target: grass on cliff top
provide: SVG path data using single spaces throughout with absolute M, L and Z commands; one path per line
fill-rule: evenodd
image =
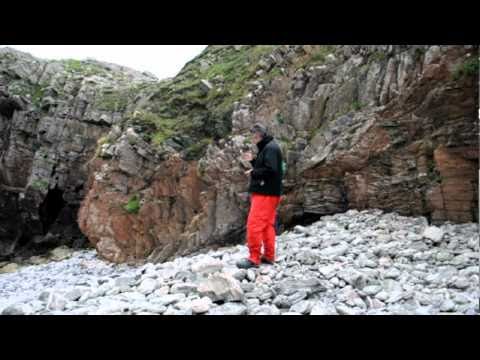
M 258 63 L 261 57 L 270 53 L 276 47 L 269 45 L 264 46 L 246 46 L 236 51 L 233 46 L 213 46 L 208 48 L 196 58 L 187 64 L 175 78 L 158 84 L 147 106 L 139 112 L 128 116 L 128 121 L 137 127 L 153 145 L 160 146 L 169 138 L 181 139 L 184 147 L 184 155 L 189 159 L 198 158 L 212 141 L 225 137 L 231 132 L 231 114 L 233 110 L 233 103 L 247 94 L 249 82 L 255 79 L 255 74 L 259 67 Z M 214 86 L 210 90 L 201 84 L 202 79 L 209 81 Z M 201 62 L 209 62 L 210 66 L 202 67 Z
M 479 69 L 479 59 L 478 57 L 474 57 L 466 60 L 461 64 L 457 66 L 453 73 L 453 76 L 454 80 L 458 80 L 461 78 L 466 77 L 470 77 L 478 75 Z
M 335 52 L 335 45 L 316 45 L 311 53 L 308 54 L 299 61 L 296 66 L 296 69 L 304 68 L 312 66 L 321 65 L 325 63 L 327 55 Z
M 63 65 L 66 71 L 71 74 L 77 74 L 85 76 L 89 76 L 106 74 L 107 72 L 105 69 L 97 65 L 73 59 L 69 59 L 65 60 L 60 61 Z

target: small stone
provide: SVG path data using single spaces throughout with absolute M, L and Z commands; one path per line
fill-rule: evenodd
M 325 266 L 319 267 L 319 271 L 325 278 L 330 279 L 336 274 L 336 267 L 333 265 L 329 265 Z
M 151 293 L 155 290 L 157 286 L 157 282 L 155 279 L 147 278 L 142 281 L 137 290 L 141 293 L 145 295 L 147 295 Z
M 169 307 L 163 314 L 164 315 L 179 315 L 184 316 L 189 315 L 193 315 L 193 313 L 192 309 L 183 309 L 181 310 L 177 309 L 172 308 L 174 307 Z
M 456 306 L 454 302 L 450 299 L 448 299 L 444 301 L 441 306 L 440 309 L 442 312 L 452 312 L 456 310 Z
M 166 306 L 170 305 L 185 299 L 186 298 L 185 294 L 181 293 L 177 293 L 179 294 L 171 294 L 165 295 L 161 297 L 155 298 L 155 303 Z
M 462 289 L 466 289 L 471 286 L 471 285 L 470 281 L 467 278 L 463 277 L 459 277 L 455 282 L 453 285 L 455 288 Z
M 225 273 L 217 273 L 212 275 L 207 279 L 200 283 L 198 287 L 198 293 L 203 296 L 208 296 L 214 301 L 240 301 L 244 299 L 244 294 L 239 282 L 232 276 Z
M 384 277 L 388 279 L 395 279 L 399 277 L 401 273 L 397 268 L 393 267 L 392 267 L 384 273 Z
M 67 302 L 67 300 L 61 295 L 57 293 L 51 293 L 48 300 L 47 305 L 47 309 L 50 310 L 57 311 L 61 311 L 65 309 Z
M 232 274 L 233 277 L 239 281 L 241 281 L 246 278 L 247 272 L 248 271 L 244 269 L 240 269 L 236 268 L 236 272 L 235 270 Z
M 342 243 L 341 245 L 329 247 L 321 250 L 319 254 L 320 256 L 329 257 L 335 257 L 343 255 L 348 251 L 349 245 L 345 243 Z
M 250 281 L 252 282 L 255 281 L 255 273 L 252 269 L 248 269 L 246 274 L 246 278 Z
M 203 298 L 192 300 L 191 304 L 191 308 L 194 314 L 204 313 L 208 312 L 210 308 L 212 303 L 209 297 L 204 297 Z
M 261 305 L 256 307 L 251 310 L 250 315 L 280 315 L 281 313 L 279 309 L 274 305 Z
M 16 304 L 8 306 L 4 309 L 3 310 L 1 314 L 4 315 L 28 315 L 32 314 L 33 309 L 30 305 L 26 304 Z
M 366 295 L 373 296 L 379 293 L 382 289 L 382 287 L 378 285 L 368 285 L 370 286 L 365 286 L 362 290 Z
M 425 229 L 423 233 L 423 237 L 431 240 L 435 243 L 437 243 L 441 241 L 444 235 L 444 234 L 443 230 L 438 227 L 434 226 L 430 226 Z
M 212 308 L 208 311 L 207 315 L 245 315 L 247 311 L 247 307 L 245 305 L 238 303 L 234 303 L 228 302 L 214 308 Z
M 72 256 L 73 250 L 65 246 L 61 246 L 56 248 L 50 252 L 50 258 L 55 261 L 60 261 L 68 258 Z
M 214 273 L 220 271 L 223 267 L 223 263 L 219 260 L 212 257 L 208 257 L 196 263 L 191 266 L 192 271 L 198 273 L 207 274 Z
M 183 293 L 187 295 L 191 293 L 195 293 L 197 290 L 197 285 L 193 283 L 178 283 L 173 285 L 170 289 L 170 293 L 174 294 L 177 293 Z
M 11 273 L 15 272 L 19 270 L 19 265 L 15 263 L 10 263 L 0 268 L 0 273 Z
M 321 302 L 316 302 L 310 311 L 310 315 L 337 315 L 337 312 L 334 306 L 332 305 L 325 304 Z
M 314 304 L 310 301 L 299 301 L 290 308 L 290 311 L 302 314 L 305 314 L 310 312 Z
M 337 305 L 335 308 L 339 315 L 356 315 L 359 313 L 354 309 L 344 305 Z
M 119 277 L 115 279 L 114 285 L 117 287 L 123 288 L 126 287 L 131 287 L 135 285 L 136 281 L 134 277 Z
M 82 295 L 88 291 L 88 288 L 84 287 L 86 288 L 75 288 L 65 293 L 64 296 L 68 301 L 76 301 L 80 299 Z
M 382 301 L 387 301 L 385 300 L 389 299 L 390 295 L 385 291 L 381 291 L 375 295 L 375 298 Z
M 305 234 L 310 235 L 310 233 L 309 229 L 305 227 L 300 225 L 296 225 L 293 230 L 294 233 L 301 234 Z

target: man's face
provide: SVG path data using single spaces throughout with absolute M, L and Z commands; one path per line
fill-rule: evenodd
M 257 132 L 253 132 L 252 135 L 252 141 L 255 145 L 259 143 L 262 139 L 263 138 L 261 133 Z

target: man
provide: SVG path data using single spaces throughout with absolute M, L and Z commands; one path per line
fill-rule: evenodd
M 273 264 L 275 260 L 275 239 L 276 233 L 275 228 L 276 210 L 279 203 L 282 190 L 282 178 L 283 174 L 282 163 L 282 154 L 279 146 L 274 140 L 272 136 L 267 133 L 267 128 L 260 124 L 256 124 L 251 130 L 252 134 L 252 142 L 258 146 L 258 156 L 254 159 L 251 152 L 244 153 L 243 159 L 250 162 L 254 168 L 244 173 L 250 176 L 249 194 L 251 192 L 251 204 L 247 222 L 247 242 L 249 250 L 249 258 L 241 260 L 237 263 L 237 267 L 246 269 L 254 267 L 258 267 L 260 263 Z M 263 256 L 261 252 L 262 243 L 264 249 Z

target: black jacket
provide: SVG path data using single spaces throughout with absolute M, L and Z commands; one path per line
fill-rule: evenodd
M 258 193 L 266 195 L 274 195 L 278 196 L 282 195 L 282 179 L 283 175 L 282 164 L 282 154 L 279 145 L 274 141 L 272 136 L 266 136 L 257 146 L 259 151 L 256 159 L 252 160 L 253 171 L 251 173 L 250 185 L 248 191 L 251 193 Z

